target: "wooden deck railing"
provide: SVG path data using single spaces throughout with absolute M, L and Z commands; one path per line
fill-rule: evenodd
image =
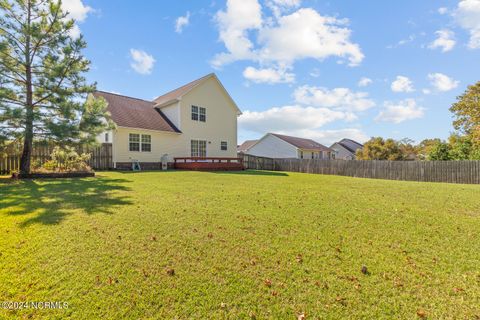
M 243 162 L 243 158 L 219 157 L 178 157 L 174 159 L 174 165 L 176 169 L 193 170 L 244 170 Z

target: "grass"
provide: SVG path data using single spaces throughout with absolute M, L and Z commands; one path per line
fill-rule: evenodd
M 247 171 L 243 173 L 148 172 L 136 173 L 105 172 L 92 179 L 8 182 L 0 180 L 0 301 L 66 301 L 70 306 L 63 310 L 0 310 L 0 317 L 65 319 L 157 319 L 161 318 L 196 319 L 295 319 L 304 312 L 307 319 L 412 319 L 416 318 L 469 319 L 480 317 L 480 186 L 416 183 L 288 173 Z

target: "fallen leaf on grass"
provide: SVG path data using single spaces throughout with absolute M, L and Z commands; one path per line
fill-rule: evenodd
M 272 281 L 269 279 L 265 279 L 264 282 L 265 286 L 270 287 L 272 286 Z
M 303 258 L 301 254 L 298 254 L 296 257 L 297 264 L 298 263 L 303 263 Z
M 172 276 L 176 275 L 175 274 L 175 270 L 171 268 L 167 268 L 166 271 L 167 275 Z
M 426 312 L 424 310 L 420 309 L 418 310 L 417 311 L 417 316 L 421 318 L 426 318 L 427 316 Z
M 305 320 L 306 318 L 306 314 L 304 313 L 302 313 L 298 315 L 297 320 Z

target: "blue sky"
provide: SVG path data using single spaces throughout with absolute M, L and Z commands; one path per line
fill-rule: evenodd
M 344 137 L 365 140 L 372 136 L 392 137 L 398 139 L 408 137 L 417 141 L 433 137 L 446 138 L 453 129 L 449 107 L 468 85 L 480 81 L 480 0 L 407 0 L 398 2 L 379 0 L 360 1 L 280 0 L 227 0 L 137 1 L 67 0 L 64 5 L 78 21 L 78 26 L 88 43 L 85 54 L 93 63 L 87 79 L 97 82 L 99 89 L 146 99 L 150 99 L 206 74 L 215 72 L 244 113 L 239 119 L 239 141 L 257 138 L 270 131 L 308 137 L 326 144 Z

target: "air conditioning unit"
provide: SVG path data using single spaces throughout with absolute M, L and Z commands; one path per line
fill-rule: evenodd
M 161 158 L 161 164 L 162 170 L 167 170 L 168 168 L 168 154 L 164 154 Z

